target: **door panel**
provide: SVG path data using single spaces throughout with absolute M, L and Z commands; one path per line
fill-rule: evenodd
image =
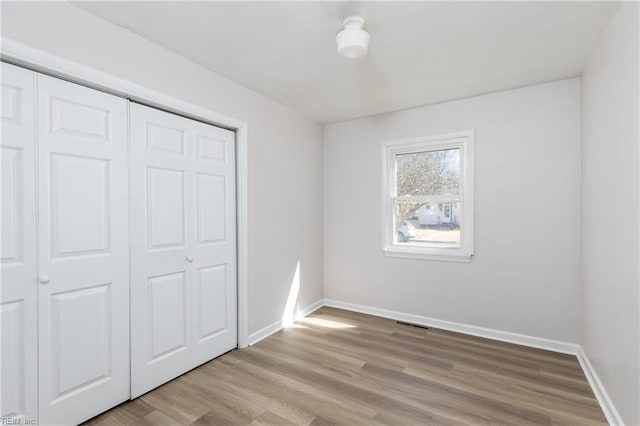
M 52 363 L 54 370 L 52 385 L 54 389 L 54 398 L 58 399 L 72 392 L 77 392 L 100 381 L 109 379 L 112 360 L 112 354 L 109 347 L 110 343 L 110 333 L 109 329 L 112 306 L 110 291 L 111 291 L 111 282 L 103 285 L 53 295 L 51 302 L 51 324 L 53 348 Z M 78 357 L 78 353 L 82 353 L 82 357 Z
M 194 289 L 197 307 L 194 311 L 197 338 L 194 343 L 194 352 L 195 366 L 211 359 L 211 353 L 218 355 L 237 346 L 236 218 L 235 155 L 235 139 L 231 132 L 197 122 L 192 122 L 194 139 L 196 145 L 192 165 L 194 172 L 191 176 L 196 208 L 191 217 L 197 225 L 193 255 L 193 266 L 197 272 L 197 284 Z
M 197 194 L 198 216 L 197 220 L 198 230 L 198 244 L 204 244 L 222 242 L 226 242 L 226 202 L 227 196 L 226 192 L 227 188 L 226 177 L 222 176 L 202 173 L 197 173 Z
M 21 224 L 23 214 L 22 207 L 24 203 L 25 192 L 21 182 L 25 171 L 25 160 L 23 157 L 23 149 L 5 146 L 0 147 L 2 155 L 2 207 L 1 211 L 2 217 L 2 231 L 1 254 L 3 264 L 17 263 L 21 261 L 25 235 L 22 229 Z
M 212 337 L 228 328 L 227 318 L 228 314 L 227 299 L 226 295 L 227 289 L 227 265 L 223 264 L 200 268 L 198 271 L 198 342 Z
M 60 257 L 90 255 L 101 253 L 109 253 L 110 220 L 110 196 L 111 192 L 109 174 L 110 160 L 72 155 L 50 154 L 51 214 L 51 238 L 52 258 L 56 259 Z
M 18 424 L 20 418 L 37 419 L 37 311 L 36 216 L 35 126 L 34 73 L 2 62 L 1 110 L 2 134 L 0 145 L 0 223 L 1 240 L 0 251 L 0 345 L 1 361 L 0 416 Z
M 40 422 L 45 423 L 79 423 L 129 398 L 129 261 L 128 216 L 127 101 L 101 92 L 38 74 L 38 142 L 39 174 L 38 183 L 39 205 L 39 271 L 41 284 L 39 288 L 39 392 Z
M 149 360 L 151 364 L 173 353 L 186 349 L 187 341 L 187 321 L 186 301 L 187 297 L 185 275 L 184 271 L 151 278 L 148 281 L 148 307 L 150 314 L 149 332 L 150 346 Z
M 185 247 L 186 218 L 185 205 L 186 200 L 185 191 L 185 171 L 151 167 L 147 167 L 147 195 L 148 203 L 147 232 L 149 237 L 148 246 L 150 250 L 162 249 L 174 247 Z
M 109 123 L 109 111 L 93 105 L 74 100 L 51 97 L 50 99 L 51 132 L 73 135 L 83 138 L 87 141 L 95 140 L 105 142 L 110 142 L 109 132 L 110 128 Z
M 146 138 L 147 150 L 151 152 L 157 152 L 170 155 L 177 155 L 181 157 L 185 157 L 185 136 L 184 131 L 179 128 L 168 127 L 157 123 L 147 122 L 146 129 Z
M 137 396 L 235 347 L 237 343 L 236 317 L 234 133 L 137 104 L 131 104 L 132 245 L 132 396 Z
M 188 211 L 192 209 L 188 185 L 187 135 L 181 117 L 163 113 L 135 104 L 130 104 L 131 159 L 132 245 L 131 269 L 132 373 L 131 387 L 133 398 L 181 374 L 190 368 L 190 356 L 189 349 L 192 330 L 188 316 L 192 309 L 191 273 L 188 268 L 188 260 L 192 222 L 188 221 Z
M 2 339 L 2 403 L 3 415 L 12 416 L 24 415 L 26 410 L 26 402 L 27 396 L 25 392 L 26 379 L 25 360 L 25 316 L 24 312 L 25 300 L 14 301 L 0 304 L 0 315 Z

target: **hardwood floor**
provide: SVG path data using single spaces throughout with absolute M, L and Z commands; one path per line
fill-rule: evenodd
M 606 424 L 605 418 L 575 357 L 436 329 L 427 330 L 372 316 L 324 307 L 306 318 L 249 348 L 230 352 L 132 401 L 127 402 L 89 421 L 90 425 L 135 424 L 174 425 L 252 424 L 259 425 L 348 425 L 371 424 L 406 425 L 556 424 L 563 425 Z

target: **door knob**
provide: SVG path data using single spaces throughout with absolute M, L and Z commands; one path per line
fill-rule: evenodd
M 193 257 L 191 256 L 186 256 L 186 260 L 191 263 L 192 261 L 193 263 Z
M 48 284 L 50 280 L 48 275 L 41 275 L 39 279 L 40 283 L 43 284 Z

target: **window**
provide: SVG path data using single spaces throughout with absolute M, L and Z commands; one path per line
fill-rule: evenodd
M 469 262 L 473 251 L 473 130 L 459 133 L 383 143 L 383 250 L 386 256 L 464 262 Z

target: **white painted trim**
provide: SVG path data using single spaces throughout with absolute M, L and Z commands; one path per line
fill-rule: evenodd
M 279 331 L 285 327 L 285 324 L 283 320 L 279 320 L 255 332 L 250 334 L 248 339 L 249 345 L 253 345 L 275 333 Z M 325 299 L 321 299 L 296 312 L 292 321 L 297 321 L 307 316 L 325 305 Z
M 475 326 L 416 315 L 361 305 L 329 299 L 324 299 L 324 306 L 332 307 L 417 324 L 510 343 L 567 354 L 575 355 L 604 414 L 609 424 L 613 426 L 624 426 L 624 422 L 616 409 L 605 388 L 581 346 L 577 344 L 542 338 Z
M 473 254 L 474 246 L 473 238 L 474 234 L 474 148 L 475 130 L 468 131 L 384 142 L 381 145 L 381 169 L 382 182 L 381 189 L 382 201 L 381 205 L 382 211 L 382 251 L 386 256 L 399 258 L 462 262 L 470 262 Z M 395 156 L 399 154 L 423 151 L 443 150 L 456 147 L 460 150 L 461 174 L 461 181 L 459 197 L 461 202 L 462 212 L 460 219 L 461 236 L 460 247 L 447 248 L 431 246 L 424 247 L 410 244 L 399 244 L 396 239 L 393 223 L 393 199 L 419 199 L 424 202 L 437 200 L 442 197 L 398 197 L 396 193 Z
M 604 413 L 609 424 L 612 425 L 623 426 L 624 423 L 620 415 L 616 409 L 605 388 L 599 378 L 582 347 L 579 347 L 577 355 L 578 360 L 593 391 Z
M 1 47 L 1 59 L 47 74 L 81 84 L 149 105 L 157 107 L 216 125 L 233 129 L 238 129 L 245 126 L 243 122 L 180 99 L 141 85 L 133 83 L 81 64 L 3 37 L 0 39 Z
M 141 103 L 236 131 L 237 185 L 237 235 L 238 269 L 237 273 L 238 289 L 238 347 L 246 347 L 248 343 L 248 165 L 248 125 L 241 121 L 144 86 L 133 83 L 69 60 L 15 41 L 2 37 L 0 41 L 1 45 L 0 59 L 40 72 L 64 79 L 133 100 Z
M 609 424 L 613 426 L 624 426 L 624 422 L 616 409 L 605 388 L 581 346 L 577 344 L 559 341 L 475 326 L 416 315 L 328 299 L 324 299 L 324 306 L 332 307 L 417 324 L 510 343 L 557 352 L 575 355 L 604 414 Z
M 504 331 L 486 328 L 454 322 L 436 319 L 419 315 L 405 313 L 329 299 L 325 299 L 325 306 L 333 307 L 372 315 L 441 329 L 511 343 L 557 352 L 575 355 L 578 353 L 579 345 L 575 344 Z
M 385 256 L 393 258 L 413 259 L 426 260 L 444 261 L 448 262 L 470 263 L 472 255 L 451 255 L 435 253 L 415 252 L 404 249 L 393 249 L 389 248 L 383 250 Z
M 237 243 L 237 307 L 238 329 L 238 348 L 244 348 L 248 346 L 249 308 L 249 290 L 248 286 L 249 280 L 248 229 L 248 213 L 249 209 L 248 198 L 248 128 L 245 124 L 236 129 L 236 189 Z
M 284 327 L 282 321 L 277 321 L 255 332 L 250 334 L 248 340 L 250 346 L 251 346 L 266 338 L 279 331 Z

